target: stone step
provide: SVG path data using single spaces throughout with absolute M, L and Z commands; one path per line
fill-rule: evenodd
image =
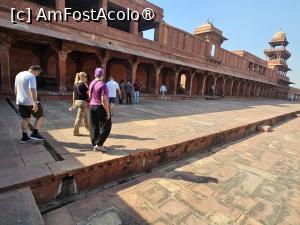
M 37 206 L 34 198 L 30 188 L 21 188 L 23 189 L 12 190 L 14 191 L 5 192 L 0 194 L 0 224 L 7 225 L 44 225 L 43 219 Z

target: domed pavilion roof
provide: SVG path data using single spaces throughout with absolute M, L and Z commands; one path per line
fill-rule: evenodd
M 287 40 L 285 32 L 281 31 L 280 31 L 276 33 L 275 34 L 272 38 L 272 42 L 273 40 L 280 41 L 287 41 Z

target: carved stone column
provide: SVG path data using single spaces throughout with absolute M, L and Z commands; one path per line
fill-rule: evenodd
M 130 64 L 129 67 L 129 73 L 128 75 L 129 77 L 133 84 L 137 78 L 137 70 L 138 66 L 140 63 L 139 58 L 137 57 L 132 57 L 134 58 L 129 59 Z
M 214 79 L 214 85 L 213 96 L 217 96 L 219 94 L 218 91 L 219 93 L 218 80 L 220 78 L 216 77 Z
M 180 69 L 176 69 L 175 72 L 174 88 L 173 93 L 175 95 L 177 95 L 177 90 L 178 82 L 178 78 L 180 71 Z
M 223 79 L 223 96 L 226 96 L 226 84 L 228 79 L 224 78 Z
M 206 81 L 208 76 L 207 73 L 204 73 L 204 75 L 202 85 L 202 91 L 201 95 L 204 96 L 205 96 L 206 86 Z
M 66 86 L 67 66 L 66 64 L 67 58 L 69 51 L 62 50 L 58 52 L 58 58 L 59 64 L 58 62 L 59 74 L 59 91 L 62 92 L 66 92 Z
M 104 80 L 105 80 L 108 74 L 108 70 L 107 66 L 108 62 L 109 61 L 111 57 L 110 53 L 106 50 L 105 52 L 100 52 L 96 53 L 97 56 L 100 62 L 101 66 L 101 67 L 104 71 Z
M 235 81 L 233 78 L 232 80 L 230 92 L 230 96 L 233 96 L 233 89 Z
M 9 51 L 11 44 L 11 37 L 5 33 L 0 33 L 0 58 L 1 72 L 1 91 L 4 92 L 11 92 L 12 90 L 11 86 L 10 71 Z
M 260 97 L 261 95 L 261 86 L 259 85 L 258 87 L 257 96 Z
M 190 79 L 189 92 L 190 97 L 192 95 L 193 85 L 193 81 L 196 74 L 196 72 L 192 72 L 190 75 Z
M 155 31 L 154 40 L 160 43 L 163 43 L 164 39 L 164 26 L 161 22 L 155 29 Z
M 244 87 L 243 94 L 243 96 L 246 96 L 246 91 L 248 84 L 247 82 Z
M 108 14 L 108 0 L 101 0 L 100 3 L 100 8 L 102 8 L 106 14 L 107 12 Z M 107 21 L 105 20 L 101 20 L 101 24 L 108 26 L 107 25 Z
M 138 35 L 138 27 L 139 23 L 133 20 L 130 22 L 130 33 L 137 35 Z
M 240 89 L 241 83 L 241 81 L 237 81 L 239 82 L 237 92 L 237 96 L 239 96 Z
M 159 83 L 160 79 L 160 75 L 162 67 L 159 63 L 158 65 L 155 65 L 155 94 L 158 95 L 159 95 L 160 89 L 160 85 Z
M 65 0 L 56 0 L 56 10 L 60 11 L 64 11 L 65 7 Z

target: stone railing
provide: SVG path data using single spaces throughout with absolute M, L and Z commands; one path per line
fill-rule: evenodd
M 279 74 L 277 74 L 277 79 L 285 80 L 286 81 L 290 81 L 290 78 L 286 76 Z

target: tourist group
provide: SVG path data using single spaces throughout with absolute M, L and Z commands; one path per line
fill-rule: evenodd
M 83 122 L 84 126 L 90 134 L 91 143 L 92 143 L 94 151 L 106 152 L 108 150 L 103 146 L 110 133 L 112 125 L 113 108 L 118 99 L 118 104 L 123 104 L 124 100 L 128 104 L 132 105 L 132 96 L 134 104 L 140 104 L 141 83 L 136 79 L 132 85 L 130 79 L 126 82 L 123 80 L 117 83 L 111 75 L 105 84 L 105 79 L 106 75 L 104 69 L 100 68 L 95 68 L 94 79 L 90 84 L 87 83 L 88 77 L 85 72 L 80 72 L 76 74 L 73 90 L 73 103 L 69 110 L 77 109 L 77 113 L 74 125 L 73 132 L 73 136 L 80 136 L 79 129 L 81 123 Z M 38 141 L 42 141 L 45 139 L 39 134 L 39 130 L 42 126 L 44 113 L 42 106 L 37 95 L 37 90 L 36 77 L 42 73 L 42 68 L 37 65 L 33 65 L 26 71 L 20 72 L 15 79 L 15 87 L 16 103 L 18 107 L 18 111 L 19 115 L 22 119 L 22 136 L 21 143 L 24 144 L 33 140 Z M 35 118 L 34 128 L 31 135 L 28 137 L 29 123 L 31 116 Z M 161 95 L 161 100 L 165 100 L 165 95 L 167 92 L 167 87 L 163 84 L 160 89 Z

